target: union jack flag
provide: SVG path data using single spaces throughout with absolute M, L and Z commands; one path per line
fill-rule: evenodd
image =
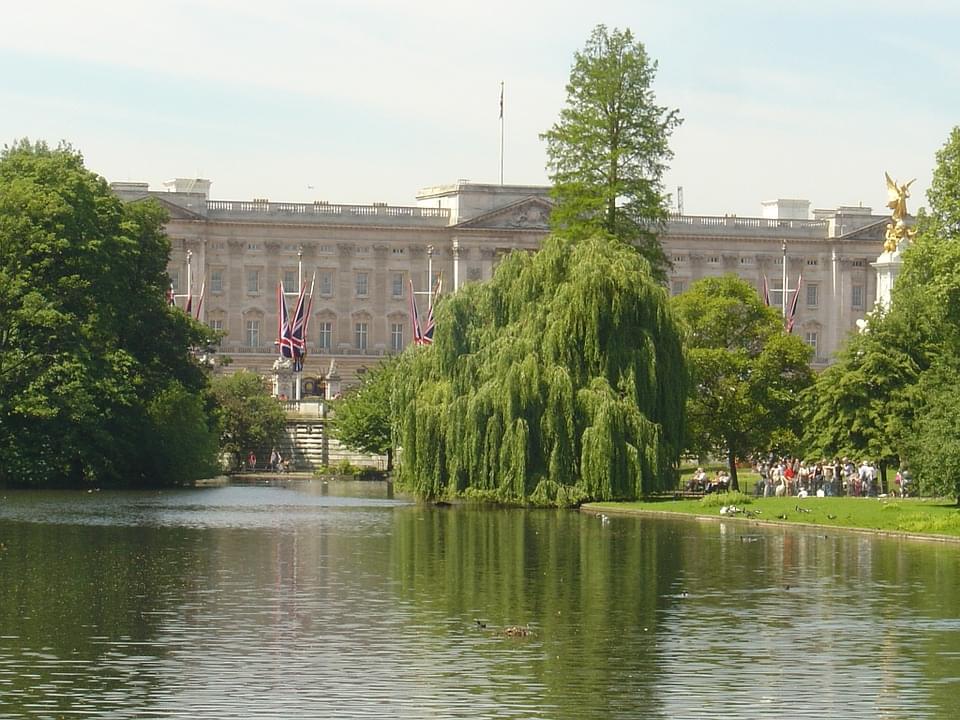
M 290 326 L 288 319 L 288 313 L 285 292 L 281 281 L 278 286 L 278 338 L 275 344 L 279 346 L 280 356 L 292 359 L 294 358 L 294 353 Z
M 302 371 L 306 350 L 306 325 L 309 312 L 305 305 L 305 292 L 306 288 L 304 284 L 301 288 L 290 329 L 290 343 L 293 355 L 293 368 L 296 373 Z
M 412 279 L 408 279 L 410 304 L 410 312 L 412 327 L 412 335 L 414 344 L 418 345 L 422 345 L 422 333 L 417 309 L 413 284 Z
M 798 283 L 789 308 L 788 314 L 785 320 L 786 324 L 786 332 L 790 334 L 794 326 L 797 306 L 802 283 L 802 275 L 800 275 L 798 279 Z
M 435 326 L 434 312 L 435 302 L 440 293 L 442 284 L 442 275 L 438 275 L 437 281 L 429 299 L 428 312 L 426 320 L 421 329 L 421 334 L 420 345 L 432 345 Z

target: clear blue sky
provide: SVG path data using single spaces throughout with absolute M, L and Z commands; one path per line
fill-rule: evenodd
M 546 183 L 544 146 L 538 137 L 558 116 L 572 59 L 596 23 L 630 28 L 660 65 L 654 91 L 660 104 L 678 108 L 685 121 L 673 137 L 674 161 L 665 182 L 670 192 L 683 185 L 686 213 L 757 215 L 762 200 L 800 197 L 820 207 L 862 203 L 883 212 L 885 169 L 901 182 L 916 177 L 910 210 L 923 206 L 936 151 L 960 119 L 960 3 L 950 0 L 891 2 L 740 0 L 594 0 L 590 2 L 493 0 L 471 3 L 377 0 L 184 0 L 29 1 L 6 4 L 0 36 L 0 144 L 19 138 L 68 140 L 85 154 L 88 167 L 112 180 L 160 182 L 179 176 L 210 178 L 213 198 L 412 204 L 419 188 L 458 180 L 498 181 L 499 83 L 505 81 L 505 183 Z

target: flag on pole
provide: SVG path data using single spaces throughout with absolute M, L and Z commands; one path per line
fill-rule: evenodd
M 291 323 L 289 332 L 291 349 L 293 354 L 293 366 L 294 372 L 301 372 L 303 368 L 303 357 L 305 353 L 305 338 L 304 334 L 305 328 L 305 296 L 306 286 L 302 285 Z
M 410 312 L 412 328 L 412 334 L 413 342 L 417 345 L 421 344 L 422 335 L 419 320 L 416 304 L 414 288 L 412 283 L 412 279 L 408 278 L 410 302 Z
M 169 288 L 167 292 L 167 304 L 170 306 L 175 306 L 175 292 L 173 283 L 171 281 Z
M 199 321 L 200 320 L 201 312 L 205 294 L 205 280 L 201 285 L 201 290 L 199 296 L 195 313 L 195 319 Z
M 428 312 L 426 320 L 421 329 L 421 335 L 420 344 L 425 345 L 432 345 L 435 326 L 434 311 L 435 303 L 441 291 L 442 283 L 442 273 L 439 274 L 434 288 L 430 295 L 429 299 Z
M 280 356 L 292 359 L 294 356 L 289 323 L 285 292 L 282 281 L 278 284 L 278 340 L 275 342 L 279 347 Z
M 795 316 L 800 292 L 802 284 L 802 273 L 798 278 L 798 283 L 791 302 L 789 308 L 786 320 L 786 330 L 788 334 L 792 332 L 795 320 Z
M 770 307 L 770 295 L 769 284 L 766 276 L 764 274 L 762 282 L 762 294 L 764 303 L 766 307 Z
M 504 114 L 504 84 L 505 83 L 501 82 L 499 102 L 499 119 L 503 120 Z
M 188 315 L 192 315 L 192 288 L 188 288 L 187 300 L 184 308 L 184 312 Z

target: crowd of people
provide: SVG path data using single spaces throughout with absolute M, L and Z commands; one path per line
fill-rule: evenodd
M 796 458 L 776 458 L 772 456 L 758 462 L 754 468 L 760 477 L 754 488 L 754 494 L 759 497 L 798 496 L 834 496 L 875 497 L 884 492 L 880 482 L 880 474 L 876 463 L 864 459 L 858 464 L 849 458 L 815 461 L 807 461 Z M 729 488 L 730 480 L 728 472 L 721 468 L 711 480 L 703 467 L 698 467 L 685 485 L 685 491 L 696 493 L 726 492 Z M 910 494 L 910 473 L 897 471 L 892 493 L 902 497 Z
M 757 463 L 756 470 L 760 477 L 754 489 L 754 494 L 762 497 L 781 496 L 833 496 L 876 497 L 884 491 L 881 487 L 879 470 L 876 463 L 864 459 L 858 465 L 853 459 L 845 458 L 832 460 L 806 461 L 795 458 L 771 458 Z M 909 475 L 898 471 L 895 480 L 895 493 L 902 496 L 908 493 Z

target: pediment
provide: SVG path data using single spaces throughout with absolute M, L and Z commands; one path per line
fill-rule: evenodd
M 889 221 L 888 219 L 883 219 L 871 224 L 850 232 L 839 235 L 843 240 L 858 240 L 877 241 L 882 243 L 885 238 L 886 226 Z
M 485 213 L 460 223 L 456 227 L 463 228 L 516 229 L 547 231 L 549 217 L 554 205 L 546 198 L 531 196 L 514 202 L 510 204 Z
M 153 194 L 145 194 L 130 201 L 131 203 L 141 202 L 150 199 L 155 201 L 166 210 L 171 220 L 200 220 L 204 219 L 201 215 L 169 201 L 155 193 Z

